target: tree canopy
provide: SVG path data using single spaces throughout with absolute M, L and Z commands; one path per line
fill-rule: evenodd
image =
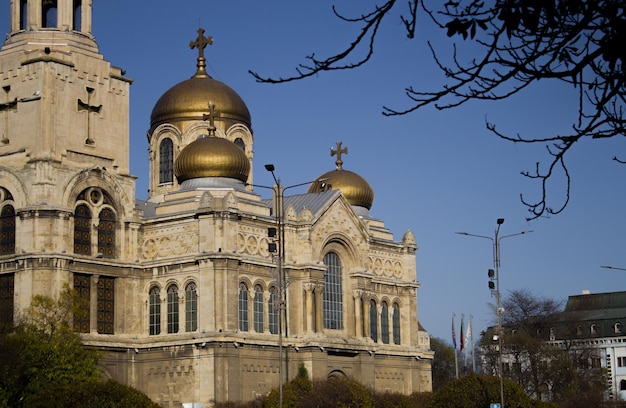
M 539 143 L 545 145 L 550 158 L 547 163 L 537 162 L 533 169 L 521 172 L 524 176 L 539 181 L 542 194 L 535 200 L 519 196 L 530 212 L 529 219 L 562 212 L 569 202 L 571 181 L 565 158 L 575 144 L 584 139 L 604 139 L 625 135 L 624 99 L 626 74 L 624 66 L 626 55 L 626 18 L 624 0 L 449 0 L 445 2 L 420 0 L 381 0 L 357 16 L 344 15 L 335 5 L 332 10 L 336 17 L 357 27 L 352 41 L 334 56 L 318 57 L 314 52 L 306 57 L 307 62 L 297 66 L 294 74 L 289 76 L 269 77 L 250 71 L 257 81 L 267 83 L 283 83 L 315 76 L 323 72 L 358 68 L 373 58 L 383 22 L 400 15 L 400 23 L 408 39 L 419 38 L 418 14 L 423 13 L 450 37 L 455 39 L 451 63 L 446 63 L 434 46 L 428 43 L 434 61 L 449 81 L 438 89 L 430 90 L 407 86 L 405 92 L 409 105 L 401 109 L 383 106 L 383 115 L 391 116 L 408 114 L 428 106 L 434 106 L 439 109 L 452 109 L 474 100 L 497 101 L 507 99 L 539 81 L 558 81 L 574 88 L 578 96 L 577 112 L 573 112 L 571 128 L 566 133 L 527 136 L 503 133 L 492 123 L 486 123 L 487 129 L 499 137 L 517 143 Z M 565 196 L 554 206 L 549 198 L 548 183 L 558 173 L 564 175 L 566 182 Z M 463 49 L 472 49 L 472 58 L 466 60 L 460 57 Z M 624 164 L 626 159 L 615 156 L 614 160 Z
M 143 393 L 112 380 L 104 381 L 98 362 L 100 354 L 96 349 L 83 346 L 80 337 L 70 329 L 71 314 L 80 306 L 74 291 L 67 288 L 57 300 L 39 294 L 33 298 L 30 307 L 13 330 L 6 333 L 0 333 L 0 408 L 39 407 L 53 408 L 70 406 L 79 408 L 108 407 L 119 407 L 135 408 L 159 407 Z

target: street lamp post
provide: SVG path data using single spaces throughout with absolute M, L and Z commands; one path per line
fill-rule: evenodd
M 268 188 L 273 190 L 273 204 L 277 228 L 277 238 L 278 242 L 277 251 L 277 267 L 279 299 L 278 339 L 279 355 L 279 407 L 282 408 L 283 402 L 283 335 L 287 335 L 286 286 L 286 278 L 283 266 L 284 262 L 285 247 L 284 204 L 284 191 L 288 189 L 310 184 L 314 182 L 322 182 L 326 179 L 319 179 L 287 186 L 283 186 L 280 179 L 275 174 L 275 166 L 272 164 L 265 164 L 265 169 L 270 172 L 275 182 L 273 187 L 257 185 L 252 185 L 263 188 Z
M 494 237 L 480 235 L 463 232 L 456 232 L 457 234 L 485 239 L 492 240 L 494 271 L 489 270 L 490 286 L 492 294 L 496 298 L 497 332 L 499 367 L 500 391 L 500 400 L 501 408 L 505 408 L 504 407 L 503 365 L 502 352 L 502 337 L 503 332 L 502 323 L 502 315 L 503 311 L 501 301 L 500 281 L 499 277 L 500 263 L 500 241 L 503 239 L 532 232 L 533 231 L 523 231 L 513 234 L 503 236 L 499 236 L 501 226 L 504 222 L 504 218 L 497 218 L 497 226 L 495 230 Z M 491 284 L 495 280 L 495 286 Z

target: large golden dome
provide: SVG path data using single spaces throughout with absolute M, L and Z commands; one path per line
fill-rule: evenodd
M 323 174 L 316 179 L 324 182 L 315 182 L 310 185 L 307 192 L 312 193 L 320 192 L 326 189 L 340 190 L 349 203 L 353 206 L 363 207 L 369 210 L 373 204 L 374 198 L 374 191 L 367 181 L 362 177 L 356 173 L 342 168 L 343 161 L 341 159 L 341 153 L 347 153 L 347 148 L 341 149 L 341 141 L 337 145 L 337 150 L 331 149 L 331 155 L 337 155 L 336 165 L 336 169 Z
M 232 142 L 223 138 L 212 136 L 205 136 L 199 138 L 186 146 L 179 154 L 174 164 L 174 169 L 178 182 L 182 184 L 185 180 L 212 177 L 220 177 L 236 179 L 245 182 L 249 174 L 250 168 L 250 163 L 243 150 Z
M 208 74 L 204 75 L 197 73 L 193 77 L 174 86 L 164 93 L 153 108 L 151 115 L 151 129 L 163 123 L 170 123 L 183 120 L 199 120 L 203 119 L 208 110 L 209 103 L 213 104 L 220 120 L 242 123 L 251 128 L 251 116 L 247 107 L 241 98 L 233 89 L 221 82 L 213 79 Z
M 191 78 L 175 85 L 163 94 L 154 106 L 151 115 L 151 130 L 164 123 L 173 123 L 181 121 L 205 119 L 209 104 L 213 105 L 220 120 L 233 123 L 242 123 L 251 129 L 251 115 L 246 105 L 240 96 L 229 86 L 212 78 L 206 71 L 206 61 L 204 57 L 204 49 L 207 44 L 212 44 L 212 37 L 204 37 L 204 29 L 198 29 L 199 37 L 195 41 L 190 43 L 191 48 L 198 48 L 199 54 L 197 61 L 197 71 Z

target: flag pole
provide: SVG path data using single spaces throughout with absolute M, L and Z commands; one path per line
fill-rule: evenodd
M 451 327 L 452 335 L 452 340 L 454 352 L 455 364 L 456 379 L 460 378 L 459 377 L 458 364 L 457 352 L 457 348 L 455 330 L 455 315 L 453 312 L 452 317 L 452 329 Z
M 468 337 L 470 338 L 471 342 L 471 351 L 472 365 L 472 369 L 474 373 L 476 372 L 475 361 L 474 348 L 473 329 L 472 325 L 473 327 L 472 321 L 473 317 L 471 314 L 469 320 Z

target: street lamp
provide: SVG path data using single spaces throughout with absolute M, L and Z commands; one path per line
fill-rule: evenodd
M 530 233 L 533 231 L 523 231 L 513 234 L 507 235 L 500 237 L 499 234 L 501 225 L 504 223 L 504 218 L 497 218 L 497 226 L 493 237 L 473 234 L 465 232 L 456 232 L 457 234 L 492 240 L 493 254 L 494 270 L 489 270 L 489 278 L 491 279 L 489 287 L 492 291 L 492 295 L 496 297 L 497 331 L 497 336 L 499 355 L 499 368 L 500 390 L 500 400 L 501 408 L 504 408 L 503 366 L 502 351 L 502 335 L 503 331 L 502 324 L 502 311 L 499 273 L 500 265 L 500 240 L 510 237 Z M 492 284 L 495 280 L 495 285 Z
M 277 226 L 277 235 L 278 245 L 276 249 L 279 298 L 279 308 L 278 331 L 279 338 L 278 342 L 279 350 L 279 407 L 283 407 L 283 372 L 282 368 L 283 362 L 283 326 L 286 337 L 287 333 L 286 290 L 286 279 L 283 266 L 285 250 L 285 241 L 284 237 L 285 233 L 284 222 L 284 191 L 288 189 L 310 184 L 314 182 L 323 182 L 326 178 L 287 186 L 283 186 L 280 179 L 275 174 L 275 166 L 272 164 L 265 164 L 265 169 L 270 172 L 275 182 L 273 187 L 258 185 L 252 185 L 257 187 L 273 189 L 273 209 Z

